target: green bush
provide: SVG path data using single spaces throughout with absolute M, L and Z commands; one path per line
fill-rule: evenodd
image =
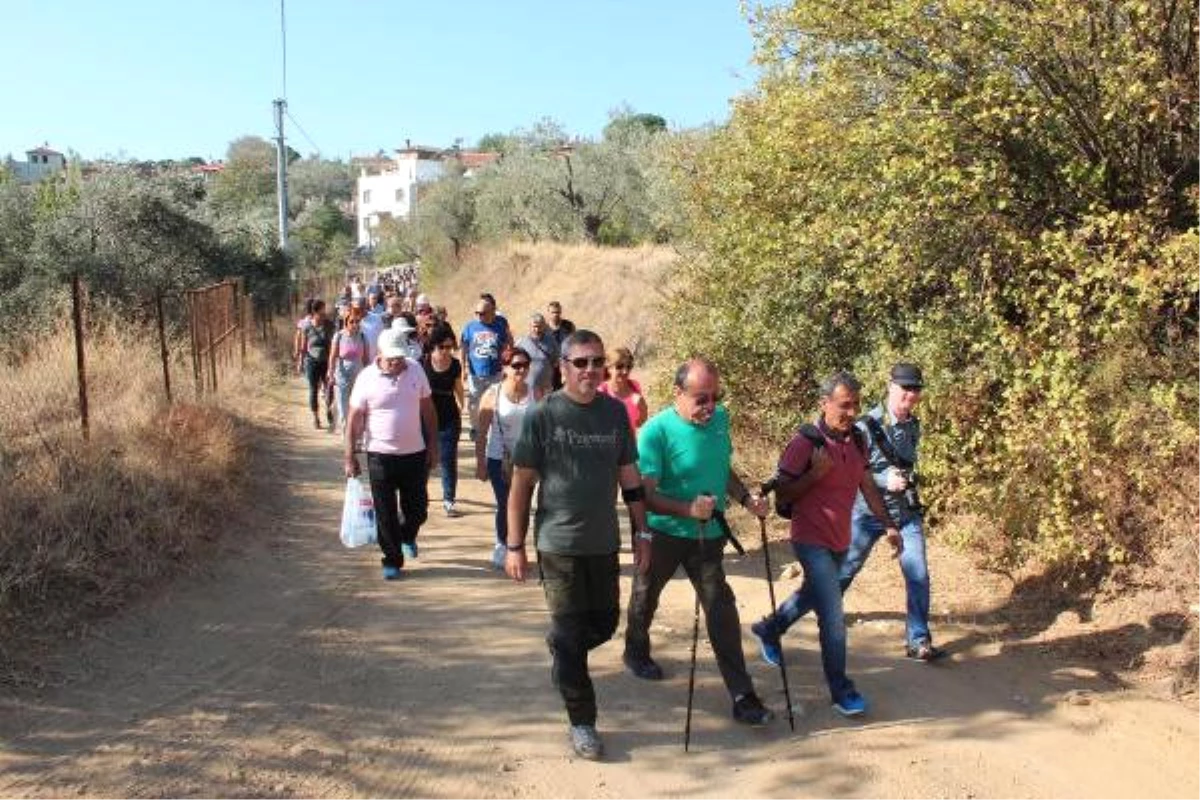
M 776 449 L 815 405 L 815 383 L 834 368 L 854 368 L 877 396 L 887 364 L 899 356 L 921 362 L 928 376 L 923 467 L 934 519 L 973 521 L 962 537 L 984 547 L 998 567 L 1013 567 L 1032 559 L 1084 573 L 1141 556 L 1161 531 L 1153 523 L 1183 470 L 1195 473 L 1197 441 L 1197 178 L 1195 8 L 1139 2 L 1004 4 L 968 0 L 945 4 L 837 0 L 755 11 L 762 76 L 756 91 L 738 101 L 731 122 L 677 170 L 695 248 L 678 266 L 666 335 L 677 352 L 704 351 L 720 362 L 745 435 Z M 1178 525 L 1195 533 L 1195 498 L 1178 506 Z

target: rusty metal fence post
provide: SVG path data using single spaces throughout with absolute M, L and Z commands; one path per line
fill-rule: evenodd
M 194 373 L 198 398 L 206 391 L 217 393 L 220 370 L 231 367 L 240 355 L 239 365 L 245 367 L 247 357 L 248 297 L 244 292 L 244 282 L 240 279 L 229 279 L 213 285 L 185 291 L 188 307 Z
M 87 442 L 90 437 L 87 378 L 84 342 L 83 307 L 83 288 L 79 273 L 75 272 L 72 277 L 72 315 L 75 343 L 79 407 L 80 413 L 82 437 Z
M 165 330 L 163 302 L 163 293 L 160 288 L 155 294 L 155 304 L 160 347 L 160 354 L 162 365 L 165 394 L 168 405 L 173 402 L 169 366 L 169 352 Z

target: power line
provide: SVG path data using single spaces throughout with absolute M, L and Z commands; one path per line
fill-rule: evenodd
M 317 145 L 291 113 L 291 112 L 285 109 L 285 113 L 288 119 L 293 122 L 293 123 L 303 136 L 319 155 L 321 148 Z

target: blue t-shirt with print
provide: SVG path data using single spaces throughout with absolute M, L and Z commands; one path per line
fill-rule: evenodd
M 477 319 L 471 321 L 464 327 L 461 337 L 463 349 L 469 363 L 471 375 L 487 377 L 499 374 L 502 369 L 500 354 L 508 335 L 507 321 L 498 316 L 490 324 Z

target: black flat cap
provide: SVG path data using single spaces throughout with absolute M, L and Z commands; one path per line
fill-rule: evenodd
M 903 387 L 908 388 L 923 388 L 923 378 L 921 369 L 916 364 L 900 362 L 893 365 L 890 374 L 890 380 Z

